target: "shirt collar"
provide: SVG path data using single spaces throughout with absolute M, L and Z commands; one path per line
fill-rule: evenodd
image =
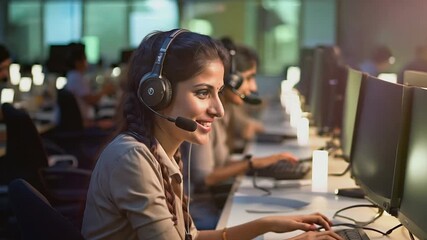
M 157 151 L 160 159 L 158 160 L 160 161 L 165 165 L 168 171 L 169 175 L 169 177 L 173 179 L 178 183 L 182 183 L 182 174 L 177 163 L 176 162 L 174 158 L 170 159 L 163 148 L 160 144 L 157 144 Z

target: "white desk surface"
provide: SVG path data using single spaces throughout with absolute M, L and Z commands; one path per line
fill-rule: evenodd
M 267 196 L 262 196 L 266 193 L 261 190 L 254 188 L 252 184 L 252 177 L 246 176 L 241 176 L 235 183 L 228 198 L 217 226 L 217 229 L 233 226 L 271 214 L 286 215 L 295 215 L 319 212 L 324 214 L 328 217 L 335 223 L 354 223 L 341 218 L 332 218 L 336 211 L 346 207 L 358 204 L 370 204 L 366 199 L 355 199 L 346 197 L 338 196 L 334 194 L 335 189 L 340 188 L 355 187 L 354 180 L 351 179 L 349 173 L 340 177 L 329 176 L 328 181 L 328 193 L 315 193 L 311 191 L 311 173 L 309 173 L 306 179 L 299 181 L 280 181 L 281 186 L 277 187 L 272 179 L 258 178 L 257 184 L 271 189 L 271 195 Z M 273 145 L 263 144 L 256 144 L 252 145 L 249 151 L 256 155 L 267 155 L 274 152 L 296 149 L 296 143 L 288 142 L 283 144 L 277 144 Z M 342 212 L 341 214 L 355 219 L 359 221 L 369 221 L 377 212 L 376 208 L 360 207 Z M 385 232 L 400 223 L 395 217 L 385 214 L 367 227 L 371 227 Z M 410 239 L 406 229 L 401 227 L 392 232 L 391 236 L 385 237 L 372 231 L 366 230 L 365 231 L 371 239 L 400 239 L 398 240 Z M 349 165 L 342 160 L 329 157 L 329 173 L 340 173 Z M 268 233 L 255 239 L 286 239 L 302 233 L 301 231 L 296 231 L 289 233 Z M 327 138 L 322 138 L 314 135 L 310 140 L 310 145 L 308 148 L 315 149 L 324 144 Z M 271 211 L 268 213 L 250 213 L 251 210 L 256 210 Z

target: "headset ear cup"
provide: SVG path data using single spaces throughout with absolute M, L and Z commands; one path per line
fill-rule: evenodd
M 243 82 L 243 78 L 241 74 L 237 72 L 235 72 L 228 75 L 226 84 L 228 85 L 232 88 L 236 90 L 238 90 L 242 84 Z
M 142 103 L 150 107 L 155 110 L 159 110 L 166 107 L 170 104 L 172 97 L 172 90 L 171 86 L 170 81 L 165 78 L 160 78 L 156 76 L 149 76 L 142 79 L 138 89 L 138 97 Z

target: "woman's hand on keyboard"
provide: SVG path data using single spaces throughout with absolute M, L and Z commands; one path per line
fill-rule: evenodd
M 284 152 L 282 153 L 275 154 L 265 157 L 255 157 L 252 159 L 253 165 L 254 168 L 257 169 L 264 168 L 276 163 L 279 161 L 287 161 L 294 162 L 296 163 L 298 159 L 293 155 L 290 153 Z
M 338 234 L 330 230 L 328 231 L 324 231 L 320 232 L 312 231 L 306 232 L 304 233 L 289 239 L 290 240 L 343 240 Z
M 271 231 L 279 233 L 283 232 L 287 232 L 296 230 L 311 231 L 317 231 L 318 226 L 322 226 L 325 230 L 331 230 L 331 224 L 332 224 L 328 218 L 322 214 L 318 213 L 314 213 L 312 214 L 302 215 L 280 216 L 271 216 L 265 217 L 265 220 L 271 224 Z

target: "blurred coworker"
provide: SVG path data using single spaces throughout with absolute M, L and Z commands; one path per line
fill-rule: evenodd
M 398 79 L 398 83 L 403 83 L 403 77 L 404 71 L 409 70 L 419 71 L 423 72 L 427 72 L 427 45 L 423 45 L 416 48 L 415 53 L 414 59 L 405 65 L 399 73 Z
M 12 62 L 9 51 L 8 50 L 6 47 L 0 44 L 0 83 L 2 88 L 5 86 L 8 81 L 9 77 L 9 67 Z
M 225 113 L 224 117 L 212 123 L 212 129 L 209 139 L 209 143 L 204 145 L 189 145 L 187 142 L 182 145 L 184 163 L 188 165 L 188 150 L 191 149 L 190 163 L 190 173 L 191 185 L 191 203 L 190 212 L 198 229 L 215 229 L 225 198 L 229 190 L 229 186 L 225 185 L 226 181 L 244 173 L 253 168 L 263 168 L 282 160 L 286 160 L 295 161 L 296 159 L 289 153 L 278 153 L 270 156 L 249 158 L 248 156 L 245 160 L 235 161 L 231 160 L 231 151 L 227 143 L 234 133 L 235 124 L 241 124 L 243 130 L 244 128 L 243 124 L 253 124 L 252 121 L 245 123 L 242 121 L 238 121 L 237 111 L 233 111 L 233 107 L 242 106 L 245 102 L 250 103 L 259 103 L 259 100 L 251 97 L 251 93 L 256 91 L 257 86 L 254 78 L 257 67 L 257 59 L 255 54 L 245 54 L 253 51 L 244 46 L 239 46 L 232 48 L 224 44 L 229 50 L 231 57 L 231 72 L 224 78 L 225 87 L 221 98 L 224 108 Z M 246 66 L 239 61 L 250 63 L 248 67 L 240 70 L 239 66 Z M 240 63 L 232 63 L 235 59 Z M 255 133 L 250 133 L 246 136 L 252 135 Z M 234 64 L 237 68 L 233 69 Z
M 363 72 L 365 72 L 372 76 L 376 77 L 381 73 L 387 70 L 395 61 L 391 51 L 388 47 L 384 46 L 380 46 L 376 48 L 375 48 L 372 53 L 369 59 L 366 60 L 360 64 L 359 69 Z
M 84 45 L 79 43 L 70 43 L 69 46 L 69 54 L 67 59 L 69 70 L 67 73 L 67 83 L 65 88 L 74 94 L 78 102 L 79 106 L 84 122 L 84 126 L 89 126 L 93 125 L 93 121 L 95 117 L 95 112 L 94 107 L 99 103 L 100 99 L 104 96 L 113 94 L 115 91 L 114 85 L 110 83 L 104 84 L 101 89 L 97 92 L 93 92 L 91 88 L 90 79 L 86 75 L 88 68 L 88 64 L 86 56 L 85 51 Z
M 261 111 L 260 99 L 256 96 L 258 88 L 257 89 L 256 77 L 259 60 L 257 53 L 252 49 L 245 46 L 234 46 L 236 52 L 234 64 L 236 66 L 234 71 L 239 72 L 243 80 L 250 84 L 250 93 L 243 98 L 243 101 L 250 104 L 230 104 L 230 113 L 231 117 L 229 126 L 228 128 L 233 135 L 229 135 L 227 142 L 228 142 L 230 151 L 234 151 L 240 147 L 239 143 L 244 143 L 254 138 L 256 134 L 264 131 L 264 127 L 262 123 L 249 115 L 248 111 L 255 109 Z M 234 48 L 232 44 L 228 49 Z M 223 42 L 228 41 L 223 39 Z

